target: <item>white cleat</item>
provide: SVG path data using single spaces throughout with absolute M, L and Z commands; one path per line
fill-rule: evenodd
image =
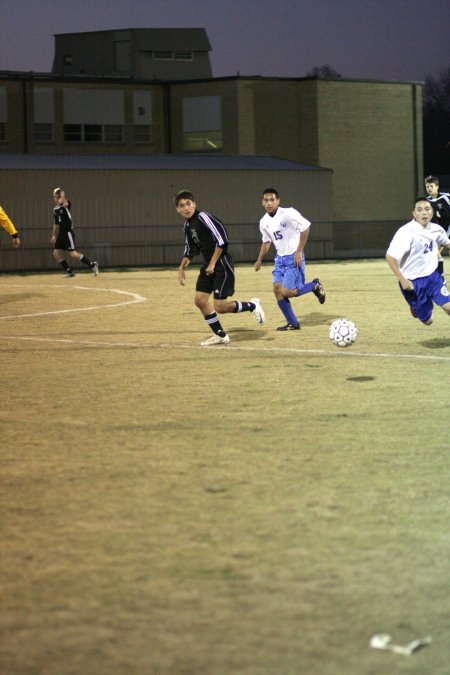
M 208 339 L 201 342 L 201 346 L 207 346 L 219 344 L 226 344 L 230 342 L 230 339 L 228 335 L 226 335 L 222 337 L 218 335 L 213 335 Z
M 255 317 L 257 320 L 259 324 L 264 324 L 265 319 L 265 315 L 264 310 L 263 310 L 259 299 L 257 298 L 251 298 L 250 302 L 254 303 L 255 304 L 255 308 L 252 313 Z
M 97 263 L 96 261 L 92 263 L 92 268 L 91 266 L 92 271 L 95 276 L 98 276 L 99 272 L 99 268 L 98 261 Z

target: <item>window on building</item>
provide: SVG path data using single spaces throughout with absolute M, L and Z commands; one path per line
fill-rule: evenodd
M 46 123 L 34 123 L 34 141 L 37 143 L 50 143 L 54 141 L 53 134 L 53 125 Z
M 173 60 L 174 56 L 173 52 L 171 51 L 154 51 L 153 54 L 153 58 L 156 60 Z
M 116 143 L 122 143 L 122 129 L 123 131 L 122 125 L 115 125 L 109 124 L 104 126 L 104 133 L 103 131 L 104 138 L 104 142 L 109 143 L 107 142 Z
M 183 98 L 183 150 L 189 152 L 209 152 L 220 151 L 223 146 L 223 139 L 221 115 L 221 100 L 220 96 L 206 96 L 202 97 Z
M 123 142 L 124 108 L 124 95 L 122 91 L 117 90 L 79 89 L 63 89 L 64 139 L 68 143 L 89 143 L 102 144 Z
M 192 51 L 176 51 L 175 50 L 174 55 L 175 60 L 182 61 L 193 61 L 194 59 L 194 55 Z
M 189 61 L 194 61 L 194 52 L 190 51 L 168 51 L 160 50 L 158 51 L 153 51 L 153 60 L 166 60 Z
M 134 142 L 137 144 L 150 144 L 152 141 L 152 93 L 148 91 L 140 90 L 133 91 L 133 114 L 134 136 Z
M 33 116 L 34 128 L 33 126 L 34 140 L 37 143 L 52 143 L 54 140 L 54 90 L 50 87 L 33 87 Z
M 83 142 L 82 124 L 64 124 L 64 142 Z
M 102 143 L 103 139 L 102 138 L 102 125 L 98 124 L 87 124 L 83 126 L 84 136 L 83 140 L 87 143 L 91 142 L 98 143 Z
M 137 144 L 149 144 L 152 142 L 151 127 L 147 125 L 134 125 L 134 142 Z
M 111 143 L 118 143 L 122 142 L 122 125 L 116 125 L 74 124 L 68 124 L 64 126 L 64 141 L 70 143 L 96 143 L 100 144 Z

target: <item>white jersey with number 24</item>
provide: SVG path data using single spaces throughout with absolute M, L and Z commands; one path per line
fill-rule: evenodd
M 443 228 L 438 224 L 431 222 L 425 228 L 414 219 L 400 227 L 394 236 L 388 248 L 387 253 L 397 260 L 401 272 L 407 279 L 412 280 L 432 274 L 438 266 L 438 246 L 446 246 L 450 241 Z

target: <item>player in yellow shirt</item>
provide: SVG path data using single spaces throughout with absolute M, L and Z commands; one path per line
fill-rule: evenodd
M 20 245 L 20 240 L 19 235 L 14 225 L 6 213 L 0 205 L 0 224 L 12 238 L 12 243 L 14 248 L 18 248 Z

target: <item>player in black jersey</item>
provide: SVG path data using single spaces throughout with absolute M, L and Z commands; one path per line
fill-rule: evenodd
M 427 200 L 432 204 L 434 211 L 434 215 L 433 222 L 436 222 L 444 228 L 448 236 L 450 236 L 450 194 L 439 192 L 439 179 L 435 176 L 431 175 L 425 178 L 425 186 L 427 193 Z M 441 248 L 439 251 L 438 270 L 445 282 L 444 271 L 444 263 L 441 254 Z
M 71 203 L 66 197 L 64 190 L 58 186 L 53 192 L 54 201 L 56 205 L 54 209 L 54 223 L 50 242 L 54 244 L 54 249 L 53 254 L 56 260 L 64 270 L 63 277 L 74 277 L 75 274 L 71 267 L 65 259 L 64 254 L 67 251 L 72 260 L 78 261 L 91 268 L 96 277 L 99 273 L 99 267 L 97 262 L 89 260 L 85 255 L 76 251 L 75 238 L 70 210 L 71 208 Z
M 198 210 L 193 193 L 184 189 L 176 195 L 174 200 L 177 212 L 185 219 L 184 225 L 185 245 L 183 257 L 178 270 L 179 283 L 185 286 L 185 270 L 195 255 L 201 253 L 204 259 L 197 281 L 194 302 L 199 309 L 214 335 L 200 344 L 204 346 L 229 343 L 230 339 L 219 322 L 218 314 L 242 312 L 251 312 L 260 324 L 264 324 L 264 313 L 258 297 L 246 302 L 227 300 L 228 297 L 233 295 L 235 278 L 233 261 L 228 251 L 228 235 L 222 222 L 211 214 Z M 213 293 L 213 305 L 210 297 Z

